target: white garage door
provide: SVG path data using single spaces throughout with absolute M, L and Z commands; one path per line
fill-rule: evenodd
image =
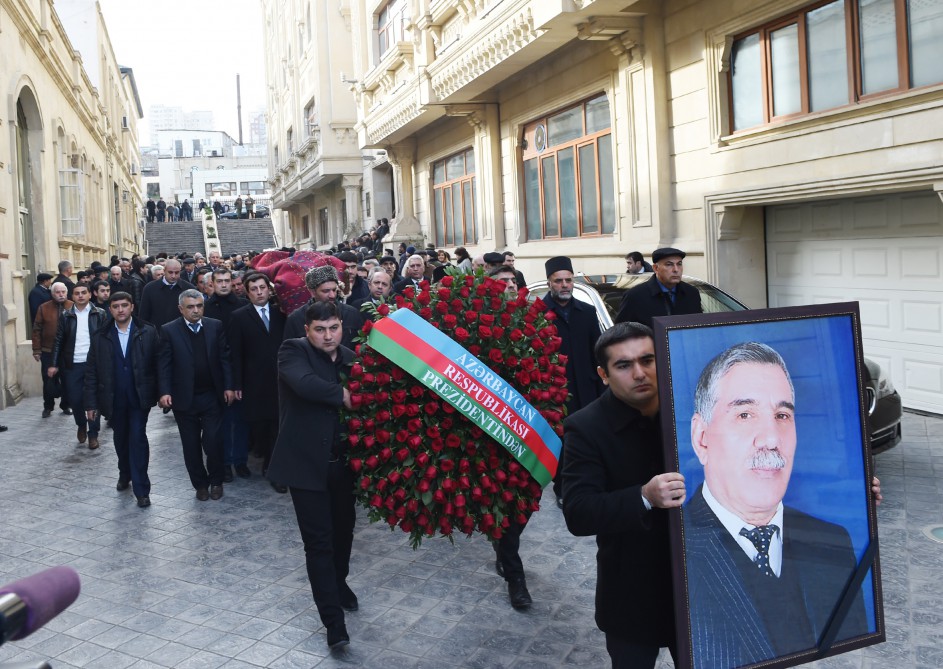
M 897 195 L 772 206 L 766 212 L 768 294 L 770 307 L 849 301 L 860 302 L 864 354 L 889 371 L 906 407 L 943 414 L 943 205 L 935 193 L 910 193 Z

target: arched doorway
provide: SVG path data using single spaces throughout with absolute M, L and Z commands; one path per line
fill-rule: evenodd
M 41 241 L 42 237 L 42 185 L 41 152 L 43 145 L 41 114 L 31 90 L 27 87 L 21 90 L 16 103 L 15 148 L 16 160 L 17 206 L 18 222 L 17 226 L 18 268 L 23 271 L 22 290 L 24 308 L 18 335 L 29 339 L 32 324 L 28 322 L 28 295 L 34 283 L 36 275 L 44 260 Z

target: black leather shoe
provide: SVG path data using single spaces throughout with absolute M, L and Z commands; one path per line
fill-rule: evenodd
M 8 426 L 4 425 L 0 425 L 0 432 L 4 432 L 8 430 Z
M 556 505 L 560 510 L 564 510 L 563 509 L 564 502 L 563 497 L 556 497 Z
M 508 582 L 508 591 L 512 607 L 519 610 L 529 608 L 532 604 L 532 599 L 527 589 L 524 577 L 520 577 Z
M 345 581 L 338 586 L 341 606 L 344 610 L 350 612 L 357 611 L 359 608 L 359 604 L 357 596 L 352 591 Z
M 223 495 L 223 484 L 217 485 L 211 485 L 209 491 L 210 499 L 214 500 L 219 500 Z
M 116 486 L 116 490 L 120 492 L 129 489 L 130 482 L 126 480 L 118 479 Z
M 42 413 L 42 418 L 47 418 L 51 416 L 52 414 L 52 410 L 48 409 L 44 409 Z
M 77 439 L 80 444 L 85 444 L 87 437 L 87 432 L 86 428 L 79 427 L 77 430 Z
M 200 501 L 205 501 L 209 500 L 210 495 L 208 489 L 205 487 L 201 487 L 196 490 L 196 498 Z
M 271 482 L 272 488 L 277 492 L 283 494 L 288 492 L 288 488 L 284 485 L 276 482 Z
M 223 477 L 222 479 L 224 483 L 231 483 L 234 479 L 233 470 L 231 466 L 226 465 L 223 469 Z
M 235 474 L 241 478 L 247 478 L 251 477 L 251 472 L 246 464 L 239 464 L 235 466 Z
M 335 650 L 341 648 L 350 644 L 350 638 L 344 623 L 339 623 L 328 628 L 327 633 L 327 644 L 331 650 Z
M 65 408 L 60 411 L 64 415 L 69 416 L 73 415 L 73 411 L 69 408 Z
M 496 558 L 495 563 L 495 570 L 498 575 L 503 578 L 505 574 L 504 571 L 503 565 L 500 559 Z
M 150 506 L 151 504 L 149 496 L 145 496 L 137 498 L 137 506 L 141 508 L 145 508 Z

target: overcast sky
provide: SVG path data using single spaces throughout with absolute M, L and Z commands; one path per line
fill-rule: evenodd
M 133 69 L 144 113 L 144 121 L 139 123 L 139 140 L 143 146 L 149 143 L 148 109 L 152 103 L 183 107 L 185 111 L 213 110 L 217 130 L 224 130 L 238 140 L 236 92 L 236 73 L 241 75 L 243 137 L 247 140 L 249 114 L 265 107 L 265 81 L 263 47 L 264 25 L 260 0 L 99 0 L 118 64 Z

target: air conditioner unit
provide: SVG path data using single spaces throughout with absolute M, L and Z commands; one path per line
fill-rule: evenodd
M 129 118 L 126 116 L 122 116 L 121 123 L 122 130 L 129 130 Z

